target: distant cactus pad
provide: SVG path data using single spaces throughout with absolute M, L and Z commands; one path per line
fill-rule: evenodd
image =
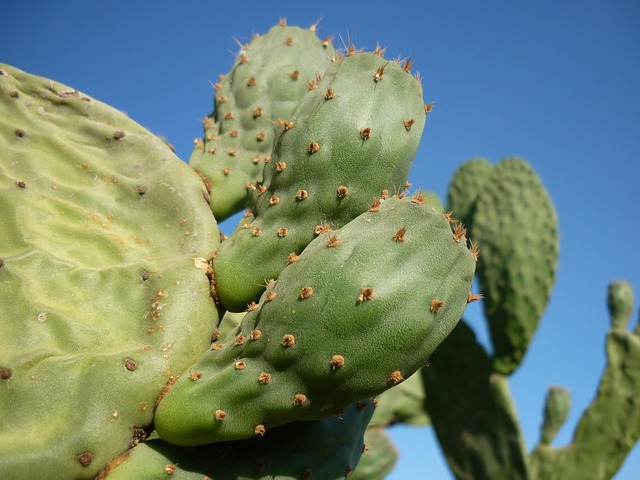
M 206 191 L 199 177 L 173 154 L 165 143 L 116 110 L 63 85 L 0 64 L 0 342 L 0 478 L 93 478 L 111 459 L 145 437 L 144 429 L 151 425 L 156 398 L 170 377 L 181 373 L 207 349 L 217 313 L 210 296 L 210 283 L 200 261 L 217 247 L 219 233 L 204 196 Z
M 372 211 L 362 214 L 341 229 L 320 235 L 271 283 L 258 304 L 252 305 L 234 334 L 208 352 L 181 377 L 162 399 L 156 412 L 155 425 L 159 434 L 168 441 L 180 445 L 193 445 L 250 437 L 290 421 L 319 419 L 333 414 L 354 401 L 376 395 L 403 381 L 424 365 L 428 357 L 456 325 L 466 307 L 475 266 L 473 255 L 468 251 L 466 239 L 453 232 L 447 217 L 420 203 L 422 198 L 389 198 Z
M 341 414 L 318 421 L 302 422 L 293 422 L 271 430 L 247 440 L 215 443 L 193 448 L 184 448 L 171 445 L 160 439 L 155 439 L 139 445 L 114 461 L 99 480 L 164 480 L 168 477 L 186 480 L 202 480 L 207 477 L 215 480 L 268 479 L 278 480 L 303 479 L 341 480 L 349 476 L 356 467 L 365 447 L 363 435 L 373 411 L 373 401 L 365 400 L 347 407 Z M 375 454 L 383 457 L 388 456 L 386 450 Z
M 263 181 L 255 203 L 230 237 L 222 243 L 214 265 L 218 297 L 221 303 L 227 310 L 240 311 L 249 303 L 259 299 L 267 280 L 276 278 L 286 265 L 289 253 L 299 254 L 310 241 L 321 232 L 339 228 L 365 211 L 378 197 L 396 194 L 405 189 L 409 170 L 421 138 L 426 116 L 421 84 L 400 63 L 386 60 L 376 53 L 353 53 L 330 65 L 319 84 L 301 99 L 291 117 L 281 124 L 282 133 L 276 142 L 272 158 L 265 168 Z
M 474 238 L 473 231 L 473 218 L 476 212 L 477 202 L 480 193 L 491 186 L 484 184 L 489 177 L 493 166 L 486 158 L 478 157 L 469 160 L 458 167 L 453 176 L 450 183 L 447 194 L 447 211 L 453 211 L 457 219 L 461 221 L 467 228 L 472 238 Z
M 314 32 L 315 28 L 307 29 L 285 25 L 283 21 L 263 36 L 257 36 L 248 44 L 242 47 L 230 72 L 222 77 L 215 85 L 214 112 L 204 120 L 204 138 L 196 140 L 194 149 L 189 162 L 206 180 L 211 191 L 210 200 L 212 210 L 219 222 L 246 207 L 256 182 L 262 180 L 262 172 L 265 162 L 270 158 L 277 132 L 276 121 L 289 118 L 298 101 L 319 78 L 333 59 L 335 52 L 329 40 L 320 40 Z
M 486 181 L 486 188 L 481 189 L 478 195 L 472 229 L 473 241 L 478 243 L 481 253 L 478 266 L 478 276 L 482 293 L 486 299 L 482 302 L 488 322 L 494 349 L 494 367 L 498 373 L 508 374 L 514 371 L 522 360 L 547 305 L 555 279 L 559 247 L 559 239 L 556 213 L 552 201 L 539 178 L 527 162 L 518 158 L 507 158 L 493 167 Z
M 626 329 L 633 313 L 634 303 L 634 294 L 631 285 L 626 280 L 618 280 L 610 283 L 608 289 L 607 304 L 611 321 L 611 328 L 622 330 Z

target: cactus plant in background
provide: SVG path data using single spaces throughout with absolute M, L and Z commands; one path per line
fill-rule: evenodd
M 557 230 L 551 204 L 539 180 L 523 160 L 509 158 L 492 167 L 485 160 L 473 159 L 459 168 L 449 187 L 449 206 L 461 205 L 474 237 L 483 239 L 478 274 L 481 285 L 485 285 L 485 311 L 495 350 L 492 356 L 478 343 L 472 330 L 463 319 L 431 357 L 431 367 L 421 370 L 427 394 L 426 408 L 445 456 L 456 479 L 551 479 L 574 478 L 608 479 L 619 469 L 628 453 L 640 438 L 640 420 L 636 400 L 640 391 L 640 346 L 637 327 L 633 334 L 626 331 L 633 305 L 633 293 L 628 283 L 620 281 L 610 284 L 608 300 L 612 329 L 606 337 L 607 364 L 595 398 L 582 416 L 570 445 L 561 449 L 550 445 L 567 416 L 569 408 L 569 392 L 559 387 L 552 387 L 548 392 L 539 442 L 532 452 L 527 453 L 506 376 L 517 369 L 525 353 L 548 299 L 557 252 Z M 476 188 L 464 189 L 460 185 L 474 185 L 467 176 L 472 172 L 481 176 L 475 183 Z M 496 212 L 494 220 L 500 229 L 488 221 L 491 210 Z M 527 212 L 524 219 L 515 219 L 516 211 Z M 520 244 L 510 247 L 502 242 L 505 238 Z M 526 205 L 535 206 L 537 210 L 529 216 Z M 527 251 L 517 254 L 522 245 L 528 246 Z M 504 272 L 501 278 L 495 270 Z
M 452 178 L 445 210 L 435 195 L 419 191 L 409 196 L 407 178 L 429 110 L 409 61 L 385 61 L 381 48 L 367 54 L 350 45 L 340 54 L 311 30 L 280 24 L 242 47 L 230 72 L 215 85 L 214 112 L 204 120 L 204 138 L 198 140 L 188 165 L 178 160 L 165 143 L 119 112 L 71 88 L 0 64 L 0 336 L 0 478 L 164 478 L 383 479 L 398 457 L 384 429 L 392 424 L 432 425 L 455 477 L 463 479 L 610 478 L 640 437 L 640 326 L 631 334 L 625 329 L 633 308 L 633 291 L 625 281 L 611 283 L 608 299 L 612 328 L 607 337 L 607 366 L 594 402 L 585 412 L 569 447 L 551 445 L 569 410 L 569 392 L 557 386 L 548 390 L 539 444 L 527 453 L 507 379 L 524 359 L 552 290 L 558 253 L 557 221 L 552 203 L 539 178 L 524 160 L 511 157 L 495 165 L 480 157 L 463 164 Z M 488 353 L 461 317 L 467 303 L 482 298 L 494 349 Z M 246 214 L 230 237 L 221 242 L 217 222 L 246 207 Z M 470 292 L 477 261 L 481 294 Z

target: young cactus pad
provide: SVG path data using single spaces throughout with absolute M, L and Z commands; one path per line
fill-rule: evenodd
M 229 238 L 222 244 L 214 264 L 218 300 L 226 310 L 241 311 L 250 303 L 259 299 L 267 280 L 277 278 L 291 253 L 299 254 L 314 237 L 327 230 L 339 228 L 365 211 L 384 189 L 392 195 L 405 189 L 408 173 L 420 140 L 425 122 L 425 110 L 420 82 L 397 62 L 385 60 L 375 53 L 353 53 L 330 65 L 317 87 L 302 98 L 291 118 L 282 124 L 282 133 L 276 143 L 271 161 L 264 168 L 264 184 L 260 186 L 256 203 Z
M 161 400 L 156 412 L 155 425 L 160 436 L 177 445 L 195 445 L 250 437 L 290 421 L 319 419 L 333 414 L 352 402 L 379 394 L 407 378 L 424 365 L 428 357 L 456 325 L 466 306 L 476 262 L 459 230 L 452 231 L 448 218 L 423 204 L 421 195 L 413 198 L 391 198 L 336 231 L 323 234 L 311 242 L 296 260 L 284 269 L 277 281 L 271 283 L 258 304 L 251 307 L 234 334 L 201 357 Z
M 197 141 L 189 162 L 205 179 L 212 193 L 210 200 L 211 208 L 216 218 L 221 221 L 246 207 L 256 182 L 261 180 L 264 163 L 270 157 L 277 131 L 276 124 L 279 119 L 289 118 L 298 101 L 325 70 L 335 55 L 335 51 L 328 40 L 321 41 L 312 30 L 286 26 L 283 21 L 266 34 L 255 38 L 250 44 L 243 46 L 231 71 L 215 84 L 214 112 L 204 120 L 205 138 Z
M 219 232 L 204 196 L 206 191 L 198 175 L 174 155 L 166 144 L 121 113 L 66 86 L 0 64 L 0 314 L 0 478 L 93 478 L 107 463 L 146 435 L 144 429 L 152 423 L 154 402 L 169 378 L 182 372 L 207 349 L 217 317 L 207 276 L 195 258 L 208 256 L 217 246 Z

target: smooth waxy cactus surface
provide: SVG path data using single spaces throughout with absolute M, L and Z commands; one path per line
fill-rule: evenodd
M 389 196 L 404 190 L 411 164 L 420 140 L 425 121 L 425 110 L 420 83 L 398 63 L 385 60 L 375 53 L 353 53 L 331 64 L 316 88 L 303 97 L 291 117 L 281 124 L 282 132 L 276 143 L 271 160 L 265 167 L 264 179 L 255 204 L 228 239 L 221 246 L 214 264 L 218 299 L 227 310 L 242 312 L 250 302 L 258 300 L 268 280 L 275 279 L 285 266 L 291 253 L 298 254 L 320 233 L 339 228 L 366 210 L 384 190 Z
M 263 36 L 258 36 L 247 45 L 242 46 L 231 71 L 215 84 L 214 112 L 204 120 L 204 138 L 197 141 L 189 162 L 205 179 L 212 194 L 210 200 L 212 210 L 219 222 L 246 207 L 251 193 L 256 187 L 256 182 L 261 181 L 264 164 L 269 160 L 277 132 L 277 121 L 289 118 L 298 101 L 323 73 L 336 54 L 329 40 L 320 40 L 314 32 L 315 28 L 307 29 L 289 26 L 282 22 Z
M 219 233 L 204 196 L 206 192 L 198 176 L 175 157 L 166 144 L 121 113 L 66 86 L 0 64 L 0 331 L 0 478 L 93 478 L 109 461 L 146 436 L 144 429 L 151 425 L 156 398 L 170 377 L 184 371 L 208 346 L 208 339 L 217 319 L 207 276 L 194 259 L 207 256 L 217 247 Z
M 356 400 L 378 394 L 399 383 L 423 366 L 429 356 L 456 324 L 466 307 L 475 263 L 464 238 L 453 232 L 447 218 L 422 204 L 419 197 L 387 200 L 372 211 L 364 213 L 341 229 L 320 235 L 301 254 L 269 287 L 258 304 L 253 305 L 235 332 L 190 367 L 191 375 L 183 375 L 159 403 L 154 423 L 159 434 L 168 441 L 180 445 L 192 445 L 250 437 L 261 431 L 291 421 L 324 418 Z

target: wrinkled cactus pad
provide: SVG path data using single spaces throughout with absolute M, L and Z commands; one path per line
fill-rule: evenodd
M 398 384 L 422 367 L 429 356 L 455 326 L 466 307 L 475 266 L 474 257 L 467 247 L 467 241 L 458 229 L 453 231 L 446 216 L 421 203 L 424 198 L 391 198 L 339 229 L 319 236 L 271 283 L 258 304 L 253 304 L 235 332 L 200 358 L 175 384 L 162 399 L 156 412 L 155 425 L 159 434 L 171 443 L 188 446 L 250 437 L 291 421 L 321 419 L 360 399 L 374 396 Z
M 211 297 L 205 258 L 218 247 L 219 233 L 205 197 L 207 192 L 199 176 L 179 160 L 165 143 L 116 110 L 63 85 L 0 64 L 0 331 L 0 478 L 93 478 L 109 461 L 146 436 L 145 430 L 151 424 L 156 399 L 170 377 L 180 374 L 207 349 L 218 316 Z

